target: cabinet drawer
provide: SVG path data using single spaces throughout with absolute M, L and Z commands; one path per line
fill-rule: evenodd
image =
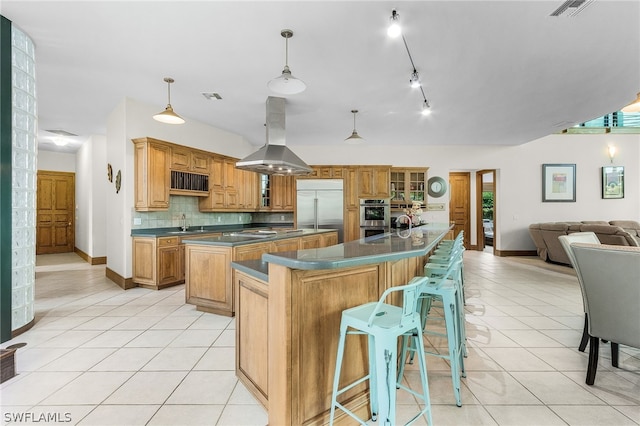
M 181 242 L 179 237 L 160 237 L 162 238 L 158 238 L 158 246 L 160 247 L 177 245 Z

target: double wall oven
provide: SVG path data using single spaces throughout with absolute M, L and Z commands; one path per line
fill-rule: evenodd
M 360 199 L 360 237 L 364 238 L 383 233 L 389 232 L 390 226 L 390 199 Z

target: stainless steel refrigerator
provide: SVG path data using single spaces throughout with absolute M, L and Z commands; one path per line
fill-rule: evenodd
M 297 228 L 302 229 L 334 229 L 338 230 L 338 242 L 343 243 L 343 179 L 297 179 L 297 205 L 296 216 Z

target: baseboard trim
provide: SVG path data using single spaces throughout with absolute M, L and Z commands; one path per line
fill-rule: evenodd
M 12 338 L 14 338 L 27 331 L 32 328 L 35 324 L 35 318 L 30 321 L 30 322 L 19 328 L 15 330 L 12 330 L 11 334 Z
M 535 250 L 495 250 L 495 255 L 499 257 L 521 256 L 537 256 L 537 251 Z
M 132 278 L 125 278 L 120 275 L 114 271 L 107 267 L 106 266 L 105 271 L 106 277 L 112 281 L 125 290 L 138 286 L 133 282 Z
M 98 257 L 92 257 L 78 248 L 74 246 L 74 252 L 77 254 L 84 260 L 88 263 L 92 265 L 96 265 L 105 264 L 107 263 L 107 258 L 106 256 Z

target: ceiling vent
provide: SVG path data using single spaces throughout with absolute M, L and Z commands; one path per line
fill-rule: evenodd
M 595 0 L 569 0 L 564 2 L 554 11 L 549 16 L 556 16 L 574 17 L 581 12 L 587 7 Z
M 61 136 L 74 137 L 79 135 L 68 132 L 64 130 L 58 129 L 53 129 L 45 131 L 56 134 Z
M 218 93 L 212 92 L 202 92 L 202 94 L 207 100 L 218 99 L 216 100 L 220 100 L 222 99 L 220 95 Z

